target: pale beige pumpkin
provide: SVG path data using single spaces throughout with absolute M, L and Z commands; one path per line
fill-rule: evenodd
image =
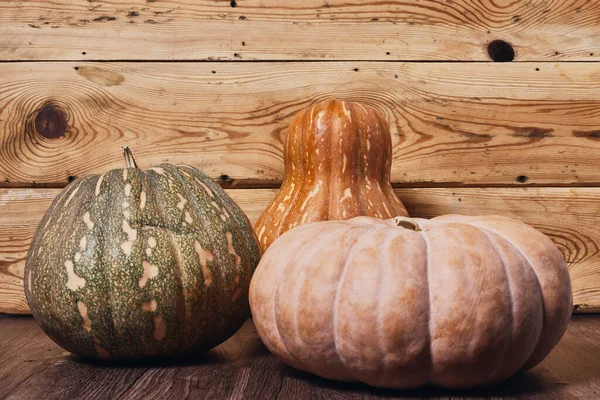
M 260 244 L 263 251 L 284 232 L 298 225 L 325 220 L 345 220 L 358 216 L 368 216 L 380 218 L 389 218 L 399 215 L 408 216 L 406 210 L 393 191 L 390 179 L 392 158 L 392 145 L 389 127 L 382 115 L 374 108 L 359 103 L 336 100 L 326 100 L 299 112 L 290 124 L 284 143 L 284 157 L 285 175 L 280 191 L 262 213 L 255 225 Z
M 327 378 L 348 381 L 362 381 L 375 386 L 399 388 L 418 387 L 429 383 L 446 387 L 458 388 L 490 384 L 503 380 L 522 368 L 528 369 L 540 362 L 562 337 L 571 315 L 572 299 L 570 278 L 562 254 L 548 237 L 529 226 L 508 218 L 495 216 L 477 217 L 450 215 L 429 220 L 400 218 L 388 220 L 359 217 L 346 221 L 319 222 L 298 227 L 285 233 L 266 251 L 251 281 L 250 302 L 257 330 L 267 347 L 289 365 Z

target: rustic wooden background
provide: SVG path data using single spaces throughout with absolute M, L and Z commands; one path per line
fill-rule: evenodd
M 28 313 L 22 290 L 22 275 L 28 245 L 39 220 L 59 190 L 76 177 L 122 167 L 121 145 L 131 146 L 142 169 L 163 161 L 198 166 L 222 183 L 254 221 L 275 193 L 283 174 L 281 137 L 295 112 L 318 101 L 335 96 L 365 102 L 381 110 L 390 121 L 394 145 L 393 182 L 412 215 L 428 217 L 446 213 L 501 214 L 519 218 L 548 234 L 566 255 L 573 282 L 576 312 L 600 311 L 600 1 L 584 0 L 426 0 L 371 1 L 351 0 L 193 0 L 60 0 L 16 1 L 0 0 L 0 313 Z

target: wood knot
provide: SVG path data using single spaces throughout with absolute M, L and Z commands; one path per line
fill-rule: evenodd
M 515 52 L 512 46 L 507 42 L 503 40 L 494 40 L 488 44 L 487 48 L 488 54 L 494 62 L 512 62 L 515 57 Z
M 220 181 L 224 183 L 229 183 L 233 182 L 233 180 L 229 175 L 225 174 L 221 174 L 219 178 Z
M 48 103 L 36 112 L 34 122 L 35 132 L 41 136 L 50 139 L 56 139 L 62 137 L 67 131 L 68 126 L 67 121 L 67 115 L 65 110 L 59 106 L 51 103 Z

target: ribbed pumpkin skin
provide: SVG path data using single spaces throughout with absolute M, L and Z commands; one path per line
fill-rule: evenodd
M 549 238 L 529 226 L 505 217 L 470 217 L 453 215 L 427 220 L 413 219 L 422 227 L 420 232 L 396 226 L 394 221 L 360 217 L 347 221 L 321 222 L 298 227 L 282 235 L 264 254 L 252 280 L 250 290 L 251 309 L 258 333 L 271 352 L 293 367 L 332 379 L 363 382 L 375 386 L 397 388 L 415 388 L 429 383 L 450 388 L 464 388 L 495 383 L 504 380 L 521 368 L 532 368 L 546 356 L 565 332 L 571 313 L 572 299 L 570 278 L 562 255 Z
M 326 220 L 345 220 L 357 216 L 369 216 L 383 218 L 408 215 L 403 205 L 394 193 L 390 181 L 392 154 L 391 138 L 388 124 L 376 110 L 363 104 L 330 99 L 299 112 L 288 128 L 284 146 L 284 160 L 285 174 L 281 189 L 256 222 L 255 227 L 263 251 L 284 232 L 300 224 Z
M 54 202 L 40 223 L 28 254 L 25 270 L 25 294 L 35 319 L 49 336 L 62 347 L 79 355 L 112 359 L 181 354 L 209 349 L 230 337 L 243 323 L 249 314 L 247 295 L 251 276 L 260 258 L 258 243 L 246 216 L 213 180 L 194 168 L 164 164 L 144 172 L 136 168 L 118 170 L 77 180 L 67 187 Z

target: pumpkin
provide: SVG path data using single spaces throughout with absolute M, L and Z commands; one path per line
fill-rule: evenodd
M 298 113 L 291 123 L 284 141 L 284 164 L 285 174 L 281 189 L 256 222 L 255 228 L 263 251 L 285 231 L 300 224 L 326 220 L 344 220 L 363 215 L 381 218 L 390 218 L 398 215 L 407 216 L 406 210 L 393 191 L 390 180 L 392 156 L 391 138 L 388 124 L 377 110 L 363 104 L 336 100 L 329 100 L 317 104 Z
M 34 235 L 25 266 L 25 294 L 34 317 L 49 337 L 68 351 L 82 356 L 119 359 L 182 354 L 206 350 L 229 338 L 249 317 L 248 292 L 250 278 L 260 258 L 260 250 L 250 222 L 240 209 L 213 180 L 195 168 L 163 164 L 145 171 L 138 169 L 129 149 L 125 149 L 126 168 L 78 179 L 68 186 L 55 200 L 41 221 Z
M 572 299 L 570 278 L 562 254 L 548 237 L 529 226 L 506 217 L 490 216 L 475 217 L 450 215 L 429 220 L 400 218 L 384 220 L 360 217 L 345 221 L 320 222 L 297 227 L 284 234 L 267 250 L 258 266 L 250 286 L 250 305 L 258 333 L 270 351 L 291 366 L 331 379 L 363 382 L 377 387 L 414 388 L 427 384 L 451 388 L 462 388 L 492 384 L 503 380 L 519 370 L 532 368 L 546 356 L 565 332 L 571 313 Z

